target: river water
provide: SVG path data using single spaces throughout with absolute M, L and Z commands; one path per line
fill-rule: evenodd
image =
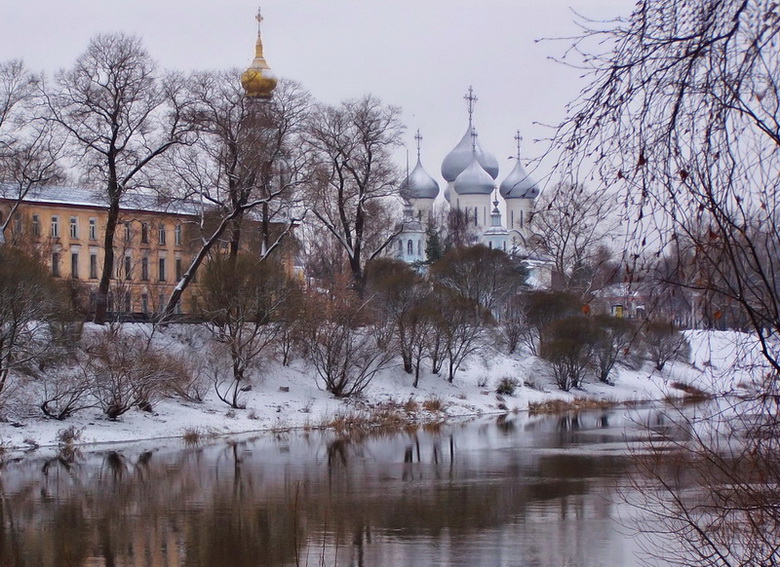
M 623 503 L 623 493 L 632 489 L 625 476 L 632 460 L 626 445 L 645 434 L 644 424 L 656 425 L 661 416 L 654 410 L 613 410 L 541 417 L 518 415 L 382 434 L 342 436 L 333 432 L 292 432 L 213 440 L 188 448 L 179 440 L 59 453 L 40 451 L 18 459 L 7 456 L 0 472 L 0 566 L 432 566 L 629 567 L 639 564 L 634 534 L 629 521 L 633 509 Z

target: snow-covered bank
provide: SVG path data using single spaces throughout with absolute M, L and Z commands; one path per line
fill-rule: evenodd
M 58 444 L 62 430 L 72 428 L 81 443 L 114 443 L 159 438 L 182 437 L 187 433 L 224 435 L 254 431 L 324 426 L 338 416 L 394 404 L 411 419 L 444 419 L 459 416 L 494 414 L 528 410 L 529 403 L 586 398 L 617 403 L 656 400 L 684 395 L 678 384 L 689 385 L 713 394 L 725 394 L 749 387 L 764 376 L 760 353 L 749 335 L 732 332 L 691 331 L 686 333 L 691 345 L 691 363 L 675 362 L 657 373 L 648 362 L 639 371 L 620 367 L 615 374 L 613 386 L 588 380 L 581 389 L 565 392 L 558 390 L 544 361 L 523 353 L 510 356 L 491 351 L 470 359 L 451 384 L 443 377 L 424 372 L 418 388 L 412 388 L 412 378 L 398 365 L 379 373 L 360 398 L 355 400 L 338 400 L 318 387 L 315 370 L 298 359 L 289 368 L 276 364 L 269 365 L 242 396 L 247 409 L 233 410 L 217 398 L 212 388 L 201 404 L 174 398 L 159 400 L 150 412 L 135 408 L 115 420 L 110 420 L 97 408 L 84 410 L 63 421 L 44 418 L 33 401 L 5 409 L 5 422 L 0 424 L 0 447 L 10 450 Z M 513 395 L 497 395 L 496 386 L 505 377 L 519 383 Z

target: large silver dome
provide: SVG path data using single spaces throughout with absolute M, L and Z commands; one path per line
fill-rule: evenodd
M 400 187 L 400 192 L 403 197 L 408 200 L 419 199 L 434 199 L 438 196 L 440 188 L 438 183 L 425 171 L 418 156 L 417 164 L 408 176 L 402 183 Z
M 472 153 L 471 161 L 468 165 L 455 179 L 453 185 L 454 191 L 459 195 L 489 195 L 493 192 L 494 186 L 494 180 L 490 174 L 485 170 L 479 162 L 476 154 Z
M 469 126 L 459 143 L 455 147 L 444 159 L 442 163 L 441 170 L 442 176 L 449 182 L 454 181 L 459 174 L 464 171 L 471 161 L 474 154 L 474 149 L 472 139 L 472 127 Z M 499 168 L 497 158 L 493 155 L 483 151 L 478 142 L 476 144 L 476 152 L 477 158 L 481 166 L 491 177 L 494 181 L 498 176 Z
M 540 191 L 536 181 L 529 175 L 519 159 L 517 159 L 515 167 L 500 185 L 499 192 L 504 199 L 534 199 L 539 196 Z

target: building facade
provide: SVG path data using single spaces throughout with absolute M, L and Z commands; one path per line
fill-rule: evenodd
M 124 316 L 145 317 L 163 308 L 173 287 L 189 266 L 193 256 L 200 216 L 196 207 L 185 204 L 167 205 L 150 195 L 133 195 L 123 206 L 114 239 L 115 260 L 109 297 L 109 311 Z M 80 283 L 85 290 L 90 311 L 94 308 L 94 295 L 102 271 L 104 259 L 107 204 L 91 191 L 70 187 L 56 186 L 40 188 L 30 192 L 19 204 L 6 228 L 5 237 L 7 244 L 17 246 L 40 258 L 55 277 Z M 0 218 L 6 219 L 17 201 L 0 189 Z M 195 282 L 188 290 L 179 308 L 180 313 L 191 311 L 190 298 L 198 288 Z

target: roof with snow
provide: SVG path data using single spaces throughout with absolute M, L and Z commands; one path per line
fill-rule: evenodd
M 48 204 L 92 208 L 108 208 L 108 201 L 102 192 L 84 188 L 59 185 L 32 188 L 24 197 L 23 202 L 30 203 Z M 166 198 L 157 194 L 139 191 L 127 193 L 122 200 L 122 209 L 146 212 L 194 216 L 201 214 L 199 204 L 191 200 Z M 0 184 L 0 199 L 16 200 L 18 195 L 18 189 L 10 184 Z

